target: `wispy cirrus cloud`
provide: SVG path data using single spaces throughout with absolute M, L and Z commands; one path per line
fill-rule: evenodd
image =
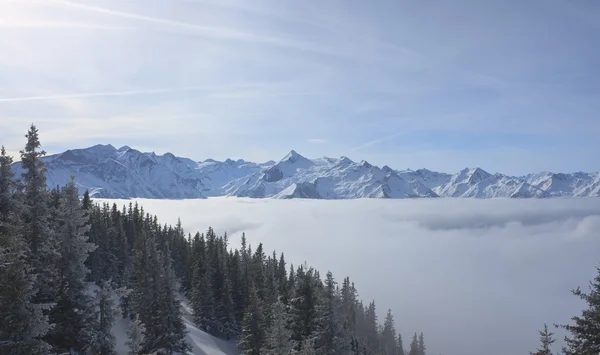
M 146 117 L 146 146 L 164 144 L 159 150 L 172 150 L 186 156 L 223 159 L 232 155 L 251 160 L 275 159 L 292 148 L 311 156 L 350 155 L 355 160 L 406 167 L 424 167 L 454 171 L 466 166 L 483 165 L 515 175 L 548 168 L 555 171 L 596 169 L 593 154 L 600 146 L 594 137 L 600 132 L 598 87 L 593 80 L 600 55 L 594 44 L 599 34 L 594 17 L 599 7 L 587 2 L 565 3 L 507 1 L 484 5 L 474 1 L 436 5 L 435 9 L 418 2 L 366 4 L 357 0 L 325 3 L 265 0 L 184 1 L 155 3 L 58 0 L 25 0 L 0 3 L 4 26 L 0 28 L 0 52 L 12 54 L 0 58 L 0 141 L 14 143 L 33 120 L 44 126 L 75 124 L 77 120 Z M 103 143 L 98 135 L 81 130 L 80 135 L 57 142 L 56 149 L 68 149 L 72 144 Z M 187 134 L 169 141 L 156 139 L 167 126 L 183 127 L 211 144 L 197 145 L 198 138 Z M 485 150 L 480 149 L 483 137 L 490 138 Z M 510 139 L 516 134 L 532 139 Z M 308 138 L 328 140 L 326 145 Z M 210 135 L 219 132 L 220 140 Z M 522 159 L 512 158 L 516 151 Z

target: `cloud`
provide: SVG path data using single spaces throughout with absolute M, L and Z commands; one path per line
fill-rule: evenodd
M 261 241 L 266 249 L 284 253 L 288 262 L 297 265 L 305 261 L 323 272 L 331 270 L 339 282 L 347 275 L 355 282 L 361 298 L 367 302 L 375 298 L 381 321 L 387 308 L 393 309 L 397 326 L 406 340 L 415 332 L 424 331 L 429 353 L 449 355 L 488 355 L 525 354 L 538 346 L 537 330 L 545 323 L 569 323 L 572 316 L 579 314 L 583 304 L 568 291 L 578 286 L 585 287 L 595 275 L 600 241 L 597 232 L 600 221 L 600 199 L 513 200 L 509 199 L 479 200 L 442 199 L 428 200 L 356 200 L 334 201 L 300 200 L 262 200 L 217 198 L 185 201 L 139 200 L 147 212 L 157 214 L 162 222 L 175 223 L 180 216 L 185 229 L 190 232 L 204 231 L 210 226 L 220 233 L 228 231 L 231 243 L 236 246 L 243 231 L 254 246 Z M 562 331 L 556 330 L 558 339 L 564 338 Z
M 332 50 L 324 46 L 319 46 L 306 42 L 297 41 L 291 38 L 279 38 L 275 36 L 262 35 L 254 34 L 248 31 L 238 30 L 228 27 L 208 26 L 150 16 L 115 10 L 63 0 L 44 0 L 50 3 L 54 3 L 73 8 L 86 11 L 148 23 L 167 27 L 174 31 L 180 30 L 189 31 L 193 34 L 200 35 L 208 37 L 257 43 L 297 49 L 299 50 L 319 52 L 325 54 L 334 55 L 338 56 L 343 54 Z
M 309 144 L 310 143 L 319 144 L 324 144 L 329 142 L 325 139 L 317 138 L 310 138 L 312 139 L 308 139 Z
M 57 100 L 64 99 L 83 98 L 106 97 L 133 96 L 139 95 L 162 94 L 176 92 L 197 91 L 201 91 L 215 88 L 216 87 L 197 86 L 193 87 L 166 88 L 148 89 L 105 92 L 80 93 L 68 94 L 33 96 L 0 98 L 0 103 L 5 102 L 35 101 L 48 100 Z
M 85 29 L 106 30 L 117 31 L 134 29 L 131 27 L 126 27 L 108 26 L 96 24 L 72 22 L 48 21 L 24 20 L 15 21 L 11 22 L 4 19 L 0 19 L 0 28 L 29 29 Z

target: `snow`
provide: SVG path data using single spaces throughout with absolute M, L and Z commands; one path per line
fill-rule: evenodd
M 179 298 L 181 301 L 183 316 L 188 333 L 186 338 L 192 349 L 189 355 L 238 355 L 239 353 L 234 341 L 227 341 L 216 338 L 202 331 L 195 326 L 192 319 L 192 311 L 186 298 L 180 295 Z M 120 355 L 126 355 L 129 349 L 126 345 L 127 337 L 126 333 L 130 326 L 130 321 L 121 317 L 116 320 L 112 333 L 116 336 L 116 352 Z
M 85 149 L 75 149 L 43 158 L 48 168 L 48 186 L 53 187 L 66 184 L 73 174 L 81 192 L 88 189 L 94 198 L 139 198 L 184 199 L 226 196 L 285 199 L 296 198 L 324 199 L 393 198 L 453 197 L 458 198 L 530 198 L 565 197 L 600 197 L 600 173 L 561 173 L 543 172 L 519 177 L 509 176 L 500 173 L 492 174 L 480 168 L 466 168 L 455 174 L 431 171 L 426 169 L 410 170 L 396 170 L 386 165 L 380 168 L 366 161 L 355 162 L 347 157 L 309 159 L 292 150 L 278 162 L 255 163 L 242 160 L 227 159 L 223 162 L 211 159 L 198 162 L 171 154 L 143 153 L 128 146 L 116 149 L 111 145 L 98 145 Z M 13 166 L 18 177 L 22 171 L 18 161 Z

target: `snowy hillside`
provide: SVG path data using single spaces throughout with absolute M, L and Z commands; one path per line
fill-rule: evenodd
M 86 149 L 75 149 L 43 158 L 48 170 L 47 174 L 49 187 L 66 184 L 73 174 L 80 190 L 89 190 L 93 197 L 114 198 L 141 198 L 174 199 L 199 198 L 222 196 L 287 199 L 295 198 L 322 199 L 391 198 L 451 197 L 458 198 L 492 198 L 595 197 L 600 196 L 600 173 L 586 173 L 580 172 L 569 174 L 545 172 L 519 177 L 512 177 L 500 173 L 492 174 L 480 168 L 466 168 L 454 175 L 425 169 L 413 170 L 395 170 L 387 166 L 380 168 L 365 161 L 355 162 L 346 157 L 309 159 L 293 150 L 278 162 L 270 161 L 262 164 L 240 160 L 227 159 L 223 162 L 210 159 L 199 162 L 168 153 L 161 155 L 140 152 L 127 146 L 117 149 L 110 145 L 97 145 Z M 20 163 L 14 163 L 15 174 L 20 175 Z
M 236 355 L 240 353 L 236 346 L 235 341 L 226 341 L 215 337 L 197 328 L 192 319 L 192 311 L 189 306 L 187 299 L 180 295 L 180 299 L 182 307 L 182 313 L 187 332 L 186 340 L 193 350 L 188 355 Z M 119 355 L 127 355 L 129 349 L 126 344 L 127 338 L 126 333 L 130 326 L 131 322 L 127 319 L 120 317 L 115 323 L 112 330 L 116 338 L 116 350 Z

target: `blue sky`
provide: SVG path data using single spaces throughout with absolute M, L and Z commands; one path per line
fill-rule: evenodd
M 234 158 L 262 161 L 282 158 L 291 148 L 308 157 L 344 156 L 401 169 L 422 167 L 451 172 L 477 165 L 491 172 L 518 174 L 542 170 L 561 171 L 598 171 L 600 120 L 600 2 L 595 0 L 411 1 L 361 1 L 190 0 L 186 1 L 2 0 L 0 6 L 0 142 L 15 154 L 24 143 L 23 135 L 31 121 L 39 126 L 46 151 L 54 152 L 101 143 L 132 146 L 144 151 L 169 152 L 199 160 Z

